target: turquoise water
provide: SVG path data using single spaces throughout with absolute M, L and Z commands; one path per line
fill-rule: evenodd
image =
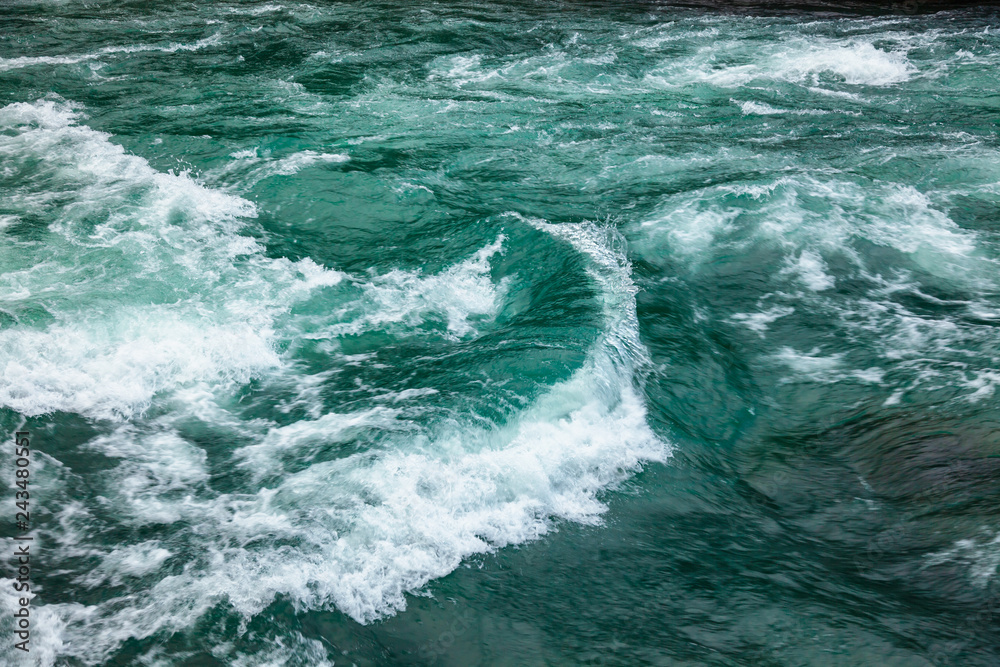
M 995 665 L 1000 659 L 1000 435 L 1000 332 L 1000 167 L 997 12 L 988 10 L 882 17 L 711 11 L 651 5 L 540 3 L 272 3 L 15 2 L 0 9 L 0 429 L 32 432 L 32 627 L 30 655 L 11 650 L 16 595 L 5 570 L 2 656 L 13 665 Z M 14 553 L 14 488 L 4 481 L 3 554 Z M 0 474 L 14 480 L 15 460 L 6 444 Z

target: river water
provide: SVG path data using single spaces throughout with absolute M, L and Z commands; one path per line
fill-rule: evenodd
M 648 4 L 518 3 L 78 2 L 7 2 L 0 10 L 0 431 L 31 431 L 31 654 L 13 651 L 14 570 L 4 571 L 2 631 L 10 665 L 995 665 L 1000 658 L 1000 395 L 1000 184 L 998 12 L 986 10 L 883 16 L 710 10 Z M 3 450 L 3 553 L 15 553 L 13 444 Z

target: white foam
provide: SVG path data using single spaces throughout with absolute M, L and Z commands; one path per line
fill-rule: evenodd
M 891 188 L 881 199 L 880 216 L 871 220 L 867 236 L 875 243 L 896 248 L 904 252 L 911 253 L 926 250 L 958 256 L 967 256 L 975 250 L 976 234 L 961 229 L 944 213 L 934 208 L 929 198 L 911 186 Z
M 310 150 L 306 150 L 278 160 L 273 166 L 273 173 L 277 175 L 292 175 L 304 168 L 319 163 L 336 163 L 345 162 L 350 159 L 348 155 L 344 154 L 339 154 L 321 153 Z
M 674 22 L 669 22 L 656 27 L 657 34 L 634 41 L 636 45 L 646 49 L 655 50 L 661 47 L 663 44 L 682 40 L 689 37 L 690 35 L 674 30 L 663 30 L 674 26 Z M 701 36 L 712 37 L 718 34 L 718 30 L 704 31 L 706 32 Z
M 116 549 L 103 556 L 102 561 L 98 566 L 78 579 L 77 583 L 92 588 L 104 585 L 121 586 L 127 578 L 139 578 L 153 573 L 160 569 L 165 561 L 173 555 L 170 551 L 162 547 L 159 541 L 153 540 Z
M 654 238 L 664 234 L 672 252 L 695 259 L 704 254 L 713 244 L 718 237 L 733 229 L 733 221 L 740 215 L 737 210 L 705 206 L 703 201 L 690 200 L 675 208 L 671 208 L 653 219 L 642 223 L 643 227 L 649 228 L 649 232 Z
M 737 313 L 731 316 L 731 320 L 745 325 L 752 330 L 763 336 L 770 324 L 780 318 L 788 316 L 795 312 L 795 308 L 788 306 L 775 306 L 765 311 L 754 313 Z
M 787 113 L 787 110 L 775 108 L 765 103 L 750 101 L 739 102 L 734 100 L 740 107 L 744 115 L 749 115 L 753 114 L 758 115 L 767 115 Z
M 172 43 L 166 46 L 150 45 L 135 45 L 115 47 L 107 47 L 97 52 L 101 54 L 126 53 L 131 53 L 157 51 L 168 53 L 172 53 L 180 51 L 196 51 L 207 47 L 216 45 L 220 43 L 222 38 L 221 33 L 216 33 L 210 36 L 189 44 L 183 43 Z
M 844 354 L 839 353 L 828 356 L 821 355 L 819 349 L 815 348 L 807 353 L 801 353 L 789 347 L 783 347 L 776 356 L 779 360 L 804 375 L 814 374 L 833 369 L 841 365 Z
M 827 88 L 820 85 L 824 78 L 833 78 L 830 84 L 844 83 L 850 85 L 887 86 L 908 81 L 918 71 L 903 51 L 887 51 L 877 48 L 870 42 L 857 39 L 798 38 L 780 46 L 776 44 L 763 46 L 747 56 L 738 40 L 718 40 L 687 57 L 665 61 L 644 76 L 645 82 L 656 87 L 674 88 L 700 82 L 723 88 L 738 88 L 756 80 L 777 80 L 804 84 L 825 93 Z M 782 111 L 761 103 L 745 102 L 744 113 L 782 113 Z M 728 57 L 738 60 L 740 64 L 719 66 L 717 62 Z
M 498 312 L 508 288 L 509 278 L 494 284 L 490 276 L 490 258 L 503 251 L 505 236 L 500 234 L 495 241 L 476 252 L 471 258 L 456 264 L 437 274 L 425 275 L 422 270 L 393 270 L 381 275 L 373 275 L 361 287 L 361 298 L 342 307 L 342 315 L 346 320 L 325 327 L 321 332 L 309 335 L 318 338 L 327 338 L 360 333 L 371 330 L 388 330 L 405 335 L 419 332 L 422 324 L 431 319 L 443 317 L 446 322 L 447 335 L 455 339 L 476 334 L 474 319 L 493 319 Z
M 633 292 L 623 254 L 606 246 L 607 234 L 586 226 L 537 226 L 575 245 L 593 260 L 592 277 L 606 300 L 607 335 L 591 353 L 587 366 L 498 431 L 471 422 L 419 433 L 390 406 L 355 415 L 328 415 L 282 427 L 243 423 L 241 435 L 258 441 L 238 451 L 235 460 L 280 476 L 289 453 L 300 463 L 330 444 L 364 431 L 381 433 L 386 449 L 317 463 L 254 494 L 232 496 L 211 491 L 204 451 L 179 435 L 167 416 L 142 428 L 124 425 L 86 446 L 121 462 L 109 472 L 105 496 L 123 511 L 119 520 L 127 524 L 168 523 L 193 527 L 175 536 L 197 557 L 181 574 L 160 575 L 175 549 L 154 543 L 125 544 L 104 557 L 87 581 L 120 584 L 152 578 L 159 582 L 105 603 L 44 605 L 36 611 L 49 628 L 39 655 L 72 656 L 89 663 L 102 662 L 126 639 L 182 630 L 222 600 L 249 618 L 282 593 L 304 608 L 337 607 L 365 622 L 402 608 L 405 594 L 450 571 L 466 556 L 534 538 L 551 529 L 555 519 L 595 522 L 604 509 L 596 494 L 636 470 L 642 460 L 662 460 L 668 452 L 646 427 L 642 403 L 631 383 L 633 364 L 641 362 Z M 275 317 L 296 301 L 343 278 L 311 261 L 267 260 L 254 240 L 236 233 L 254 210 L 249 202 L 204 188 L 185 175 L 160 174 L 110 142 L 108 136 L 77 124 L 78 116 L 64 104 L 48 101 L 0 109 L 0 125 L 14 131 L 0 142 L 4 154 L 59 162 L 47 175 L 82 192 L 80 211 L 106 210 L 106 221 L 90 229 L 73 215 L 61 215 L 50 225 L 52 257 L 65 260 L 84 249 L 118 252 L 128 274 L 163 276 L 174 285 L 189 285 L 201 298 L 186 302 L 116 307 L 115 318 L 81 317 L 74 311 L 42 330 L 5 329 L 0 338 L 5 370 L 0 387 L 3 404 L 30 415 L 62 409 L 102 418 L 124 418 L 142 411 L 164 390 L 215 425 L 228 425 L 204 388 L 280 370 L 283 362 L 273 348 Z M 503 248 L 502 235 L 470 257 L 434 275 L 396 270 L 359 283 L 365 314 L 346 330 L 416 325 L 439 315 L 455 338 L 474 333 L 474 318 L 495 316 L 507 287 L 490 279 L 490 259 Z M 56 284 L 37 271 L 14 272 L 29 297 Z M 86 286 L 85 295 L 111 290 L 112 274 Z M 425 390 L 392 395 L 393 405 L 431 393 Z M 88 539 L 78 531 L 65 548 Z
M 310 460 L 315 453 L 315 449 L 346 441 L 360 432 L 373 429 L 388 430 L 406 430 L 408 423 L 395 420 L 401 413 L 397 410 L 379 407 L 348 414 L 329 413 L 313 420 L 303 420 L 281 427 L 271 428 L 259 443 L 237 449 L 233 455 L 241 460 L 240 465 L 249 468 L 258 478 L 282 470 L 282 458 L 287 456 L 299 463 Z
M 975 390 L 965 398 L 967 400 L 974 403 L 987 398 L 992 397 L 998 384 L 1000 384 L 1000 373 L 990 370 L 973 372 L 973 378 L 961 383 L 967 388 Z
M 296 174 L 302 170 L 320 164 L 335 164 L 350 161 L 350 156 L 342 153 L 326 153 L 310 150 L 296 152 L 281 158 L 270 157 L 270 151 L 266 151 L 261 155 L 256 147 L 230 153 L 234 161 L 215 171 L 216 175 L 230 173 L 237 170 L 243 170 L 245 174 L 241 179 L 243 188 L 251 188 L 265 179 L 276 176 L 290 176 Z
M 212 652 L 215 657 L 235 667 L 283 667 L 290 664 L 303 664 L 312 667 L 333 667 L 337 663 L 327 660 L 328 646 L 323 641 L 307 638 L 298 631 L 293 631 L 270 642 L 267 648 L 249 653 L 231 650 L 229 646 L 219 646 Z
M 892 184 L 864 186 L 832 177 L 799 176 L 779 178 L 770 183 L 747 186 L 716 186 L 672 196 L 647 220 L 641 223 L 645 238 L 638 247 L 644 254 L 661 252 L 656 249 L 665 240 L 674 252 L 679 250 L 693 262 L 699 262 L 711 248 L 726 245 L 734 248 L 747 246 L 748 240 L 732 241 L 728 237 L 736 230 L 753 232 L 740 236 L 758 241 L 766 239 L 776 246 L 797 252 L 786 268 L 799 274 L 804 284 L 821 292 L 829 282 L 822 257 L 826 253 L 845 254 L 854 261 L 861 261 L 851 250 L 852 243 L 861 239 L 905 253 L 924 269 L 943 276 L 981 281 L 984 287 L 992 282 L 993 265 L 976 257 L 977 233 L 961 228 L 934 205 L 928 196 L 910 186 Z M 761 205 L 746 213 L 728 201 L 728 193 L 753 199 Z M 820 213 L 802 204 L 801 197 L 823 200 L 826 208 Z
M 180 43 L 173 43 L 165 46 L 151 45 L 140 45 L 105 47 L 94 53 L 86 54 L 55 56 L 22 56 L 14 58 L 0 58 L 0 71 L 6 71 L 42 65 L 52 65 L 75 64 L 82 62 L 97 60 L 106 55 L 125 53 L 125 54 L 156 51 L 166 53 L 174 53 L 180 51 L 194 51 L 220 43 L 222 35 L 218 33 L 190 44 Z
M 797 311 L 821 317 L 841 341 L 859 341 L 879 359 L 862 361 L 867 367 L 848 370 L 846 356 L 838 367 L 822 368 L 819 361 L 790 356 L 786 342 L 771 336 L 778 348 L 764 354 L 789 372 L 788 381 L 881 383 L 889 371 L 896 386 L 884 405 L 901 404 L 907 392 L 965 389 L 963 400 L 978 402 L 994 395 L 997 380 L 992 368 L 980 366 L 995 345 L 991 328 L 965 323 L 962 318 L 942 317 L 908 309 L 895 294 L 902 292 L 929 303 L 966 308 L 970 315 L 986 312 L 979 301 L 939 300 L 919 289 L 922 281 L 950 284 L 974 295 L 995 293 L 997 268 L 988 237 L 957 225 L 929 195 L 907 185 L 847 181 L 839 173 L 787 176 L 754 185 L 716 186 L 669 196 L 647 219 L 634 226 L 633 248 L 648 262 L 684 266 L 694 274 L 718 258 L 765 252 L 780 270 L 763 274 L 757 306 L 731 315 L 729 320 L 765 337 L 778 319 Z M 842 279 L 866 287 L 862 294 L 833 292 Z M 791 286 L 773 278 L 794 279 Z
M 201 186 L 187 175 L 157 172 L 144 160 L 111 143 L 110 136 L 77 123 L 80 115 L 64 102 L 45 100 L 33 104 L 17 103 L 0 108 L 0 155 L 16 170 L 26 160 L 38 160 L 48 187 L 33 196 L 33 205 L 55 211 L 42 253 L 27 268 L 3 267 L 4 308 L 16 312 L 19 304 L 44 297 L 56 320 L 45 327 L 11 327 L 0 332 L 0 404 L 28 415 L 67 411 L 104 419 L 128 418 L 146 410 L 157 393 L 204 381 L 242 383 L 282 364 L 276 350 L 275 318 L 312 292 L 338 283 L 344 276 L 307 260 L 268 259 L 255 239 L 238 233 L 257 212 L 252 202 Z M 128 304 L 136 283 L 173 296 L 164 304 Z M 106 317 L 100 300 L 121 293 L 126 295 Z M 77 193 L 73 204 L 52 207 L 65 190 Z M 98 298 L 96 311 L 79 308 Z M 89 262 L 101 262 L 103 270 L 95 273 Z
M 182 515 L 170 502 L 166 502 L 163 498 L 173 492 L 191 493 L 207 481 L 206 453 L 172 432 L 137 433 L 131 426 L 125 426 L 108 435 L 99 437 L 88 443 L 87 448 L 101 452 L 107 456 L 123 460 L 116 471 L 117 492 L 124 501 L 119 511 L 130 518 L 129 523 L 141 524 L 152 523 L 170 523 L 180 520 Z
M 790 376 L 783 378 L 781 382 L 799 382 L 805 380 L 818 383 L 833 383 L 858 382 L 877 385 L 882 384 L 885 372 L 880 368 L 876 367 L 848 370 L 844 368 L 847 353 L 841 352 L 824 355 L 818 347 L 814 347 L 808 352 L 801 352 L 789 346 L 783 346 L 770 358 L 793 373 Z
M 259 157 L 257 148 L 251 148 L 231 153 L 230 156 L 237 159 L 255 159 Z
M 284 9 L 284 5 L 272 4 L 269 3 L 258 7 L 249 8 L 247 9 L 233 7 L 229 8 L 229 12 L 237 14 L 261 15 L 262 14 L 275 12 Z
M 390 401 L 393 403 L 398 403 L 404 401 L 409 401 L 414 399 L 439 393 L 438 389 L 429 388 L 418 388 L 408 389 L 397 392 L 391 392 L 375 397 L 375 400 L 382 401 Z
M 438 59 L 432 64 L 431 71 L 427 76 L 428 81 L 444 80 L 459 88 L 470 83 L 481 83 L 490 79 L 501 77 L 501 72 L 494 69 L 481 70 L 482 58 L 481 54 L 473 54 L 468 56 L 451 56 Z
M 835 279 L 827 271 L 826 265 L 821 255 L 817 252 L 810 250 L 803 250 L 796 260 L 788 259 L 786 266 L 782 273 L 795 273 L 804 285 L 814 291 L 819 292 L 835 287 Z
M 876 367 L 870 367 L 870 368 L 852 371 L 852 375 L 863 382 L 873 384 L 879 384 L 883 381 L 885 373 L 883 369 Z
M 832 73 L 842 78 L 845 83 L 878 86 L 884 86 L 907 81 L 917 71 L 903 52 L 888 52 L 877 48 L 868 42 L 857 41 L 846 44 L 819 45 L 804 49 L 798 49 L 780 54 L 775 58 L 783 74 L 804 80 L 808 77 L 820 73 Z
M 743 115 L 779 115 L 783 114 L 800 115 L 824 115 L 830 112 L 825 110 L 815 109 L 799 109 L 793 110 L 777 108 L 762 102 L 748 101 L 740 101 L 734 99 L 730 100 L 740 106 Z
M 639 337 L 633 286 L 620 235 L 591 225 L 557 225 L 527 221 L 582 252 L 591 261 L 590 278 L 604 302 L 605 328 L 580 369 L 502 426 L 486 427 L 471 417 L 420 428 L 397 418 L 397 408 L 385 406 L 352 415 L 327 415 L 316 420 L 258 430 L 257 444 L 238 451 L 236 459 L 279 469 L 282 454 L 294 450 L 298 463 L 309 459 L 312 445 L 335 443 L 351 429 L 379 434 L 379 447 L 312 464 L 252 494 L 216 494 L 209 487 L 204 474 L 204 453 L 173 431 L 166 416 L 140 429 L 127 425 L 87 445 L 122 460 L 108 475 L 103 493 L 114 506 L 127 507 L 130 522 L 170 521 L 191 527 L 172 536 L 192 556 L 185 568 L 125 597 L 92 604 L 49 604 L 38 608 L 56 621 L 48 644 L 54 653 L 93 664 L 106 660 L 123 641 L 186 629 L 220 602 L 249 619 L 283 594 L 299 609 L 339 609 L 360 622 L 370 622 L 404 608 L 406 592 L 417 592 L 431 580 L 448 574 L 467 556 L 534 539 L 553 529 L 559 520 L 596 523 L 606 508 L 598 495 L 638 470 L 643 461 L 664 461 L 670 449 L 650 431 L 635 376 L 648 360 Z M 104 560 L 103 577 L 156 576 L 169 557 L 157 544 L 140 543 Z M 502 238 L 459 266 L 481 276 Z M 220 655 L 232 656 L 231 646 L 219 646 Z
M 245 323 L 203 324 L 184 316 L 172 316 L 157 308 L 136 308 L 121 310 L 114 322 L 96 321 L 52 326 L 43 331 L 17 328 L 0 331 L 0 362 L 4 369 L 0 387 L 0 404 L 27 415 L 66 411 L 107 419 L 128 417 L 145 411 L 158 391 L 209 378 L 242 383 L 264 370 L 279 365 L 279 360 L 270 342 L 273 332 Z
M 807 89 L 812 92 L 830 97 L 834 97 L 844 99 L 848 99 L 854 101 L 861 101 L 862 99 L 860 95 L 847 91 L 830 90 L 816 86 L 808 86 Z
M 30 653 L 19 662 L 10 663 L 46 667 L 53 667 L 65 648 L 60 637 L 65 630 L 65 624 L 62 618 L 50 608 L 38 605 L 37 592 L 15 592 L 16 578 L 0 578 L 0 632 L 13 639 L 15 630 L 13 614 L 20 608 L 19 601 L 21 597 L 26 597 L 33 601 L 30 609 L 31 619 Z M 0 538 L 0 545 L 6 553 L 14 554 L 19 544 L 13 538 Z M 11 647 L 5 649 L 8 656 L 13 655 L 16 650 Z
M 990 537 L 957 540 L 952 548 L 926 556 L 928 567 L 942 564 L 946 562 L 961 562 L 967 566 L 971 582 L 978 587 L 986 587 L 991 579 L 995 577 L 1000 567 L 1000 532 Z
M 65 56 L 23 56 L 12 58 L 0 58 L 0 71 L 7 71 L 26 67 L 42 65 L 55 65 L 74 64 L 98 58 L 98 54 L 83 54 L 85 55 Z

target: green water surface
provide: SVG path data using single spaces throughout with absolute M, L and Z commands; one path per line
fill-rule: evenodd
M 1000 381 L 1000 167 L 997 12 L 985 8 L 906 17 L 708 10 L 642 3 L 66 2 L 0 4 L 0 431 L 31 431 L 32 652 L 13 650 L 14 569 L 4 572 L 0 660 L 12 665 L 996 665 L 1000 660 L 1000 446 L 997 386 Z M 14 553 L 14 457 L 4 444 L 2 549 Z

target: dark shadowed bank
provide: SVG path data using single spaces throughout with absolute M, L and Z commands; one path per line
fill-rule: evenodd
M 819 17 L 832 14 L 855 15 L 910 15 L 963 9 L 968 10 L 1000 7 L 1000 1 L 996 0 L 671 0 L 658 2 L 654 0 L 636 0 L 629 2 L 613 2 L 601 0 L 577 0 L 565 4 L 571 7 L 585 7 L 602 9 L 610 12 L 639 10 L 669 12 L 673 9 L 685 8 L 727 13 L 762 14 L 800 13 L 805 16 Z

